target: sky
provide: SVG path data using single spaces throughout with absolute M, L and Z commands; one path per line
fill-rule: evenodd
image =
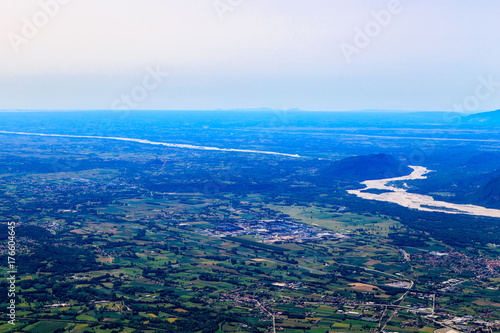
M 1 0 L 0 5 L 0 110 L 82 110 L 124 109 L 195 110 L 260 108 L 338 111 L 374 109 L 394 110 L 443 111 L 450 110 L 474 112 L 500 109 L 500 19 L 500 1 L 426 0 L 172 0 Z

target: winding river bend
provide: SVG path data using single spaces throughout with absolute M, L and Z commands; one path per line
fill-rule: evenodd
M 435 200 L 430 196 L 412 193 L 408 193 L 406 189 L 398 187 L 391 183 L 398 181 L 408 181 L 427 178 L 427 174 L 431 171 L 421 166 L 409 166 L 414 170 L 410 175 L 400 177 L 376 180 L 370 180 L 362 182 L 367 188 L 356 190 L 348 190 L 348 193 L 353 194 L 364 199 L 382 201 L 393 203 L 409 208 L 423 211 L 436 212 L 440 212 L 452 214 L 463 214 L 483 216 L 496 217 L 500 218 L 500 210 L 492 209 L 473 205 L 457 204 Z M 367 190 L 375 190 L 372 192 L 367 192 Z M 372 193 L 378 191 L 383 193 Z

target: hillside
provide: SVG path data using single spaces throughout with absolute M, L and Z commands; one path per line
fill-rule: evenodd
M 463 119 L 466 123 L 473 124 L 494 125 L 500 125 L 500 110 L 496 110 L 496 111 L 485 112 L 473 114 L 465 117 Z
M 328 179 L 355 181 L 360 181 L 378 179 L 397 177 L 410 174 L 413 170 L 404 163 L 387 154 L 373 154 L 375 155 L 356 156 L 337 161 L 331 164 L 331 165 L 320 170 L 321 177 Z
M 496 176 L 496 177 L 492 179 L 478 190 L 475 195 L 475 201 L 476 201 L 484 205 L 489 207 L 500 208 L 500 176 Z
M 465 162 L 463 166 L 465 167 L 467 171 L 476 173 L 481 172 L 489 172 L 496 169 L 500 166 L 500 153 L 494 152 L 482 152 L 471 157 Z

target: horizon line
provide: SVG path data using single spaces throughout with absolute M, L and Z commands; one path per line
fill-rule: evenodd
M 500 111 L 500 109 L 492 110 L 478 110 L 470 111 L 448 110 L 409 110 L 387 109 L 369 109 L 347 110 L 306 110 L 297 108 L 281 109 L 276 109 L 263 107 L 261 108 L 234 108 L 224 109 L 220 108 L 214 109 L 132 109 L 128 110 L 116 109 L 0 109 L 0 113 L 6 113 L 53 112 L 94 112 L 105 111 L 128 112 L 154 111 L 155 112 L 176 112 L 180 111 L 185 112 L 218 112 L 222 111 L 245 112 L 265 112 L 274 111 L 297 112 L 321 112 L 340 113 L 344 112 L 363 113 L 377 112 L 398 113 L 441 113 L 446 112 L 464 114 L 474 114 L 497 111 Z

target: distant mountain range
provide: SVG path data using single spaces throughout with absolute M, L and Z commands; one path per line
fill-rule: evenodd
M 387 154 L 374 154 L 372 155 L 367 155 L 350 157 L 339 161 L 334 162 L 330 165 L 320 170 L 321 177 L 325 179 L 331 179 L 353 181 L 361 181 L 379 179 L 398 177 L 408 175 L 412 172 L 412 169 L 402 162 Z
M 495 110 L 497 111 L 494 111 L 478 113 L 466 116 L 462 118 L 465 122 L 472 124 L 498 125 L 500 125 L 500 110 Z

